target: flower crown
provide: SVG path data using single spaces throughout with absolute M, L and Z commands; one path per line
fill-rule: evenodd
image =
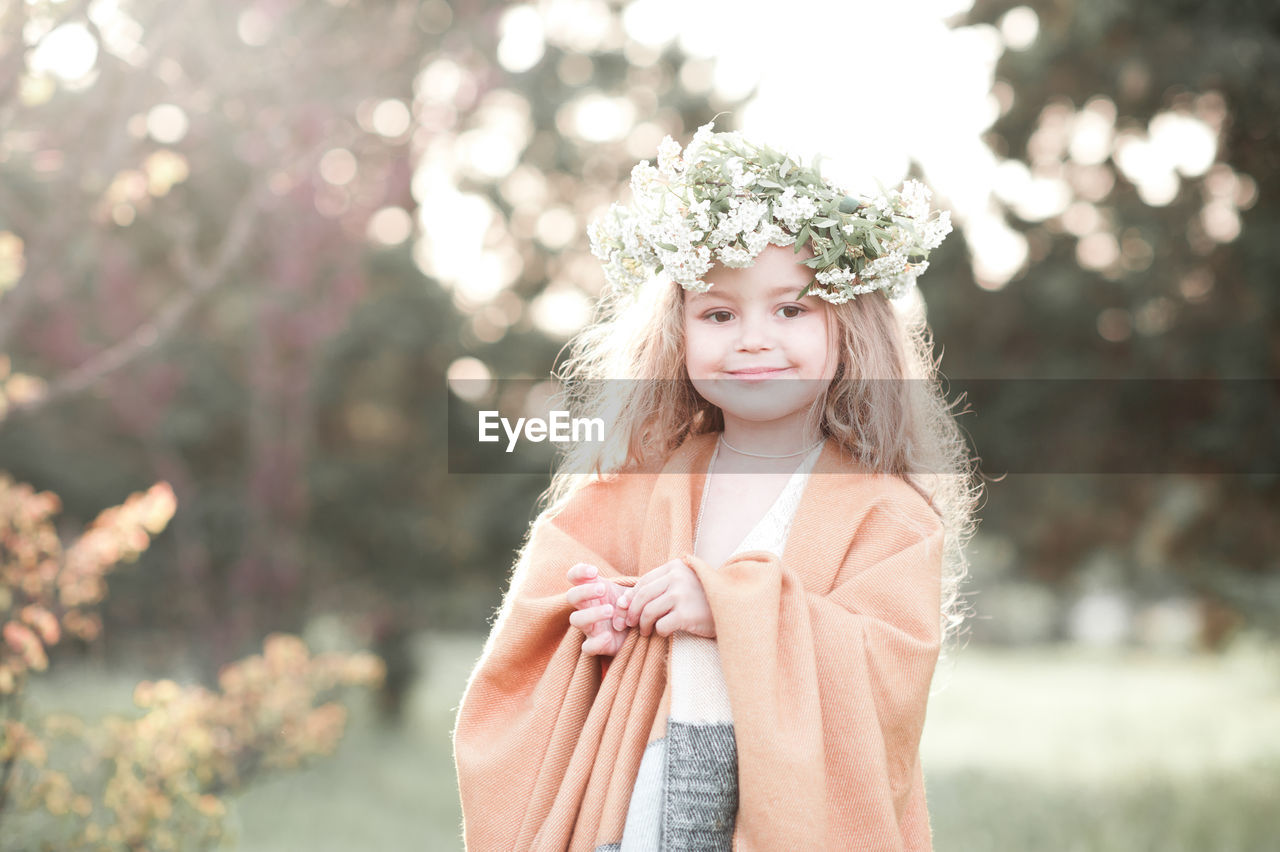
M 714 120 L 699 128 L 685 151 L 668 135 L 658 148 L 657 168 L 642 160 L 631 170 L 632 205 L 615 204 L 587 227 L 592 253 L 603 262 L 609 285 L 631 293 L 662 271 L 686 289 L 704 293 L 713 285 L 701 279 L 716 261 L 727 267 L 749 267 L 767 245 L 793 246 L 796 254 L 809 244 L 815 256 L 800 262 L 817 272 L 799 296 L 810 292 L 836 305 L 878 288 L 892 298 L 902 296 L 928 267 L 927 256 L 952 230 L 949 211 L 930 219 L 929 189 L 916 180 L 907 180 L 901 190 L 882 191 L 875 199 L 853 197 L 819 174 L 820 155 L 807 167 L 769 147 L 750 144 L 737 132 L 712 132 Z

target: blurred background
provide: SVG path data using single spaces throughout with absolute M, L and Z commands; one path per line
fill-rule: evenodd
M 1280 10 L 1263 0 L 1142 3 L 1135 0 L 717 3 L 694 0 L 311 0 L 0 0 L 0 848 L 461 849 L 450 743 L 451 720 L 548 472 L 450 475 L 445 455 L 450 380 L 546 379 L 563 342 L 587 320 L 604 275 L 587 248 L 586 223 L 624 193 L 631 166 L 711 119 L 807 157 L 824 152 L 824 173 L 859 191 L 919 177 L 957 224 L 920 283 L 945 376 L 1274 379 L 1279 374 Z M 922 749 L 937 850 L 1257 850 L 1273 848 L 1280 787 L 1280 484 L 1273 469 L 1245 475 L 1013 475 L 989 482 L 973 553 L 966 637 L 939 667 Z

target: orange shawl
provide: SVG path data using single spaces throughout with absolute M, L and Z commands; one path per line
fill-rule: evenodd
M 684 557 L 700 578 L 712 610 L 737 740 L 739 807 L 733 835 L 733 850 L 834 849 L 931 850 L 931 836 L 918 750 L 932 677 L 939 653 L 943 527 L 922 496 L 899 477 L 863 473 L 828 440 L 805 487 L 781 560 L 767 550 L 738 553 L 716 569 L 689 554 L 714 433 L 687 439 L 661 467 L 591 482 L 553 513 L 536 521 L 518 561 L 500 612 L 463 696 L 453 736 L 467 848 L 473 852 L 532 850 L 586 852 L 620 841 L 639 764 L 647 743 L 664 736 L 670 695 L 666 668 L 671 639 L 632 631 L 602 680 L 598 660 L 581 652 L 584 633 L 569 625 L 566 570 L 579 561 L 597 565 L 603 578 L 626 584 L 670 559 Z

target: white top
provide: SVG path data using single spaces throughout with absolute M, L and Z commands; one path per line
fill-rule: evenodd
M 751 550 L 767 550 L 781 557 L 788 533 L 810 472 L 818 459 L 825 442 L 821 442 L 804 457 L 774 502 L 733 551 L 734 555 Z M 713 470 L 720 444 L 718 440 L 707 472 Z M 709 488 L 704 486 L 702 506 L 699 515 L 699 527 Z M 700 530 L 695 530 L 694 549 L 696 554 L 697 537 Z
M 732 718 L 716 641 L 683 633 L 675 633 L 672 640 L 680 647 L 672 650 L 680 664 L 672 666 L 671 717 L 679 721 L 694 722 L 731 722 Z M 734 549 L 733 555 L 752 550 L 765 550 L 780 558 L 809 474 L 821 453 L 823 442 L 819 444 L 802 459 L 774 502 Z M 698 521 L 700 527 L 710 489 L 709 480 L 704 486 Z M 709 474 L 713 469 L 720 445 L 718 440 L 707 469 Z M 696 554 L 699 529 L 695 529 L 694 550 Z

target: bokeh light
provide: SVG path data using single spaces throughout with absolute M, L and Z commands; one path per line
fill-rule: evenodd
M 43 36 L 28 57 L 28 68 L 34 74 L 48 74 L 65 81 L 75 81 L 85 77 L 95 66 L 98 55 L 98 43 L 85 25 L 77 22 L 71 22 L 60 26 Z

